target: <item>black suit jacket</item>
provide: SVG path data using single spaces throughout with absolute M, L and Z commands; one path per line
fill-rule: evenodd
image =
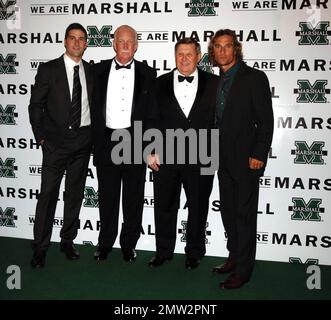
M 246 178 L 252 174 L 262 175 L 264 171 L 265 166 L 259 170 L 250 170 L 248 165 L 249 157 L 252 157 L 262 161 L 266 164 L 269 150 L 271 145 L 273 133 L 273 115 L 271 93 L 268 79 L 264 72 L 252 68 L 241 62 L 240 68 L 235 76 L 234 80 L 227 98 L 220 128 L 220 148 L 221 152 L 220 163 L 221 170 L 226 170 L 229 174 L 235 178 Z
M 106 104 L 108 80 L 113 59 L 100 62 L 94 66 L 94 87 L 92 107 L 91 117 L 92 123 L 92 140 L 94 147 L 94 166 L 103 163 L 109 163 L 110 159 L 110 151 L 108 147 L 110 147 L 109 138 L 106 134 Z M 153 82 L 156 77 L 156 70 L 141 62 L 134 60 L 135 68 L 134 90 L 131 113 L 131 127 L 133 127 L 133 121 L 142 121 L 144 131 L 145 122 L 148 110 L 148 106 L 150 102 L 150 93 Z
M 71 104 L 70 91 L 63 56 L 40 65 L 35 79 L 35 83 L 33 87 L 29 107 L 29 113 L 30 121 L 35 138 L 38 143 L 43 139 L 50 150 L 54 150 L 63 140 L 65 133 L 69 126 L 69 115 Z M 87 62 L 83 61 L 87 87 L 89 104 L 91 106 L 92 98 L 92 76 L 90 66 Z
M 150 111 L 150 116 L 149 127 L 155 127 L 160 129 L 165 134 L 166 129 L 180 129 L 187 130 L 191 128 L 196 130 L 201 129 L 210 129 L 214 128 L 215 118 L 216 94 L 219 78 L 216 76 L 198 69 L 198 86 L 196 96 L 188 117 L 185 116 L 175 96 L 173 82 L 174 84 L 174 70 L 157 78 L 154 91 L 152 108 Z M 168 164 L 166 161 L 166 153 L 165 140 L 164 138 L 163 163 Z M 186 145 L 185 152 L 185 164 L 188 164 L 188 145 Z M 175 149 L 174 155 L 176 160 L 177 153 Z M 210 143 L 209 136 L 206 142 L 208 144 Z M 196 159 L 199 159 L 198 154 Z

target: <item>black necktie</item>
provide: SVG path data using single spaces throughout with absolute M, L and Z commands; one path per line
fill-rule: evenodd
M 127 69 L 131 69 L 131 68 L 132 60 L 130 64 L 126 65 L 122 65 L 118 64 L 116 60 L 114 60 L 116 65 L 115 64 L 115 69 L 118 70 L 123 68 Z
M 70 127 L 74 128 L 75 129 L 80 127 L 81 117 L 81 103 L 82 89 L 79 76 L 79 67 L 77 64 L 74 68 L 73 86 L 72 99 L 70 117 L 70 121 L 69 123 Z
M 185 80 L 189 82 L 190 83 L 193 81 L 194 77 L 195 76 L 184 76 L 178 75 L 178 80 L 179 82 L 183 82 Z

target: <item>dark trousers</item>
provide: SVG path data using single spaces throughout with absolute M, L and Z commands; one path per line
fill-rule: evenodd
M 120 244 L 123 249 L 128 249 L 135 248 L 142 230 L 142 216 L 144 200 L 144 190 L 146 170 L 146 164 L 140 164 L 135 165 L 127 164 L 123 164 L 117 165 L 113 164 L 101 165 L 97 165 L 99 205 L 100 219 L 99 247 L 110 250 L 112 248 L 118 233 L 118 225 L 121 187 L 122 185 L 122 200 L 123 222 L 120 235 Z
M 258 207 L 259 183 L 259 177 L 253 174 L 250 178 L 238 180 L 234 180 L 230 175 L 225 172 L 218 172 L 220 194 L 221 214 L 223 223 L 227 236 L 227 248 L 229 252 L 229 258 L 235 261 L 237 266 L 235 271 L 244 278 L 249 279 L 253 270 L 255 260 L 256 248 L 257 215 Z
M 72 242 L 76 237 L 79 224 L 79 214 L 83 198 L 91 147 L 90 127 L 84 127 L 77 130 L 68 130 L 63 142 L 54 151 L 50 151 L 47 147 L 47 141 L 43 148 L 43 156 L 40 194 L 38 196 L 35 218 L 34 231 L 34 239 L 32 243 L 34 250 L 41 251 L 47 250 L 51 237 L 54 219 L 61 181 L 65 172 L 65 186 L 64 201 L 63 224 L 60 232 L 61 242 Z
M 193 169 L 187 168 L 179 169 L 166 167 L 161 165 L 159 172 L 153 172 L 154 178 L 154 211 L 155 225 L 156 247 L 156 254 L 163 258 L 168 258 L 172 256 L 175 248 L 177 229 L 177 218 L 180 201 L 181 187 L 183 186 L 187 199 L 188 213 L 186 231 L 186 243 L 185 252 L 188 257 L 198 259 L 204 256 L 206 251 L 205 246 L 206 239 L 205 232 L 209 203 L 209 195 L 211 191 L 213 182 L 213 176 L 200 176 L 200 169 Z

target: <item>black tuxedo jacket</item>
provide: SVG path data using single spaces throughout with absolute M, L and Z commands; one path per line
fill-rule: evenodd
M 71 104 L 70 91 L 63 56 L 40 65 L 35 79 L 35 83 L 33 87 L 29 107 L 29 113 L 30 121 L 35 138 L 37 142 L 45 139 L 45 143 L 50 150 L 54 150 L 63 140 L 65 133 L 69 126 L 69 115 Z M 91 106 L 92 98 L 92 76 L 90 66 L 87 62 L 83 61 L 87 87 L 89 104 Z
M 263 175 L 265 166 L 259 170 L 250 170 L 248 165 L 249 157 L 252 157 L 262 161 L 266 164 L 269 150 L 271 145 L 273 133 L 273 115 L 271 93 L 268 79 L 264 72 L 251 68 L 241 61 L 241 65 L 235 77 L 228 95 L 220 127 L 220 148 L 221 152 L 220 163 L 221 170 L 226 170 L 229 174 L 235 178 L 246 178 L 252 174 Z
M 94 66 L 94 86 L 92 108 L 91 116 L 92 124 L 92 140 L 94 147 L 94 164 L 97 165 L 100 163 L 107 163 L 110 161 L 109 138 L 106 134 L 106 106 L 108 79 L 113 59 L 100 62 Z M 133 121 L 142 121 L 144 131 L 145 128 L 145 123 L 148 110 L 148 106 L 150 102 L 150 93 L 153 82 L 156 77 L 156 70 L 141 62 L 134 60 L 135 68 L 134 90 L 131 113 L 131 127 L 133 127 Z
M 198 69 L 198 86 L 196 96 L 188 117 L 183 112 L 175 96 L 174 89 L 174 70 L 157 78 L 153 95 L 153 101 L 152 108 L 150 111 L 150 116 L 149 127 L 159 128 L 163 133 L 164 138 L 163 159 L 163 163 L 168 164 L 166 161 L 166 156 L 165 135 L 166 129 L 180 129 L 187 130 L 191 128 L 196 130 L 201 129 L 214 129 L 215 119 L 216 95 L 219 78 L 216 76 Z M 185 152 L 185 160 L 188 159 L 188 145 L 186 145 Z M 207 145 L 210 143 L 209 136 L 208 137 Z M 176 149 L 174 155 L 176 160 Z M 184 162 L 188 165 L 188 161 Z M 199 159 L 198 154 L 196 159 Z

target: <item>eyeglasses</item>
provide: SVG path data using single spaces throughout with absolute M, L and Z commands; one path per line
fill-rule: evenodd
M 224 45 L 218 44 L 217 43 L 213 45 L 214 50 L 215 49 L 217 49 L 222 50 L 220 49 L 228 50 L 232 49 L 234 47 L 233 43 L 228 43 Z

